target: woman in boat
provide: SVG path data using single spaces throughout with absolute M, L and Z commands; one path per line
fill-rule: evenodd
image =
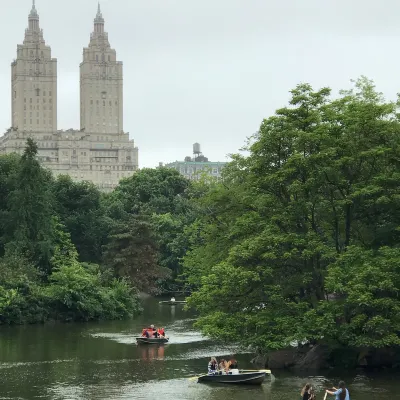
M 221 359 L 219 365 L 219 369 L 222 373 L 222 371 L 225 372 L 227 368 L 227 363 L 225 359 Z
M 234 369 L 237 374 L 238 368 L 238 364 L 237 360 L 232 357 L 228 362 L 227 362 L 225 371 L 228 373 L 234 373 Z
M 301 392 L 302 400 L 315 400 L 315 393 L 313 388 L 311 384 L 309 383 L 307 383 L 303 388 Z
M 216 374 L 218 370 L 218 363 L 215 357 L 211 357 L 211 358 L 208 364 L 208 374 Z
M 335 388 L 334 386 L 332 390 L 326 390 L 326 393 L 330 394 L 335 396 L 335 400 L 350 400 L 349 392 L 348 389 L 347 389 L 344 381 L 340 381 L 338 385 L 339 387 L 340 388 Z

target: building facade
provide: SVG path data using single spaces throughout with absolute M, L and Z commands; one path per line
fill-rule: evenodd
M 51 57 L 51 49 L 45 42 L 39 24 L 39 17 L 34 0 L 28 19 L 28 26 L 23 44 L 17 46 L 17 57 L 11 65 L 12 71 L 11 83 L 12 125 L 0 139 L 0 155 L 14 152 L 23 154 L 27 138 L 32 137 L 38 144 L 38 157 L 44 166 L 50 169 L 54 175 L 69 175 L 75 181 L 91 181 L 104 191 L 110 191 L 117 185 L 120 179 L 132 175 L 138 168 L 138 149 L 129 138 L 129 133 L 123 131 L 123 65 L 116 57 L 116 51 L 110 47 L 107 33 L 104 29 L 104 20 L 99 5 L 88 47 L 83 49 L 83 60 L 80 66 L 80 130 L 57 130 L 57 60 Z
M 213 162 L 208 160 L 201 152 L 200 144 L 196 142 L 193 146 L 193 157 L 187 156 L 185 157 L 184 161 L 177 161 L 165 164 L 160 163 L 160 167 L 163 166 L 177 170 L 183 176 L 190 180 L 199 180 L 204 174 L 219 180 L 222 178 L 222 171 L 227 163 L 225 162 Z

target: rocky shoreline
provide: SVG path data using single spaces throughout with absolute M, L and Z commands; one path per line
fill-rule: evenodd
M 295 348 L 295 347 L 264 353 L 259 350 L 251 362 L 258 366 L 265 368 L 273 369 L 319 369 L 336 368 L 340 367 L 348 369 L 353 368 L 396 368 L 400 367 L 400 347 L 394 347 L 378 349 L 340 347 L 334 347 L 323 344 L 315 344 Z

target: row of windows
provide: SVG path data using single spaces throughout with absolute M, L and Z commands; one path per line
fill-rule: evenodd
M 45 118 L 47 117 L 47 113 L 45 111 L 43 114 L 44 119 Z M 40 113 L 38 111 L 36 114 L 36 117 L 40 117 Z M 25 112 L 24 111 L 24 115 L 25 119 L 27 117 L 27 113 Z M 33 116 L 32 114 L 34 113 L 30 112 L 29 114 L 31 114 L 28 116 L 32 117 Z M 51 113 L 49 113 L 50 118 L 51 117 Z
M 188 168 L 186 171 L 185 168 L 180 168 L 180 173 L 183 174 L 193 174 L 195 172 L 193 168 Z M 218 168 L 212 168 L 211 174 L 217 174 L 219 173 Z M 202 168 L 196 168 L 196 172 L 199 172 L 203 170 Z M 207 172 L 211 172 L 207 170 L 207 167 L 205 170 Z
M 36 125 L 39 125 L 40 124 L 39 119 L 36 120 Z M 30 119 L 29 122 L 30 120 L 29 124 L 32 125 L 34 120 Z M 44 120 L 43 121 L 43 126 L 46 126 L 46 122 L 48 121 Z M 49 127 L 52 123 L 51 120 L 49 120 L 48 123 Z M 26 126 L 27 122 L 27 119 L 24 119 L 24 123 Z
M 101 56 L 101 61 L 103 61 L 104 63 L 105 59 L 105 55 L 103 53 Z M 99 60 L 99 55 L 96 55 L 95 58 L 96 58 L 96 62 L 100 61 Z M 112 61 L 111 60 L 111 56 L 109 54 L 108 56 L 108 62 Z
M 105 105 L 106 107 L 106 102 L 104 99 L 102 103 L 104 107 Z M 96 105 L 99 105 L 100 104 L 98 99 L 97 101 L 96 99 Z M 109 101 L 109 106 L 112 106 L 112 101 Z M 90 104 L 93 105 L 93 100 L 90 100 Z M 118 105 L 118 101 L 115 101 L 115 105 L 117 106 Z
M 30 105 L 30 108 L 28 109 L 33 110 L 31 109 L 36 110 L 40 110 L 40 105 L 34 106 Z M 47 110 L 47 106 L 45 104 L 43 107 L 43 110 Z M 27 106 L 25 105 L 24 104 L 24 108 L 25 112 L 27 110 Z M 49 110 L 52 110 L 52 105 L 50 105 L 49 108 Z
M 29 103 L 33 103 L 33 99 L 31 97 L 29 100 Z M 48 101 L 51 105 L 52 102 L 52 98 L 48 99 Z M 43 99 L 43 103 L 46 103 L 46 99 L 44 97 Z M 24 98 L 24 103 L 27 103 L 26 98 Z M 39 103 L 39 99 L 37 99 L 37 103 Z

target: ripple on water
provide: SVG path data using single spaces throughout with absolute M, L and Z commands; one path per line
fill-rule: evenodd
M 169 344 L 181 344 L 192 343 L 197 342 L 208 341 L 209 339 L 198 332 L 194 331 L 188 331 L 182 330 L 182 331 L 172 329 L 168 330 Z M 107 339 L 123 344 L 136 344 L 136 338 L 142 334 L 138 332 L 133 333 L 129 332 L 108 333 L 102 332 L 97 332 L 95 333 L 90 333 L 90 337 L 97 338 Z
M 264 400 L 270 391 L 270 382 L 260 387 L 256 387 L 220 386 L 199 384 L 195 381 L 191 381 L 188 379 L 174 379 L 137 383 L 125 384 L 121 386 L 113 386 L 101 384 L 95 386 L 75 387 L 58 385 L 51 388 L 51 393 L 53 398 L 62 399 L 110 399 L 150 399 L 158 397 L 162 395 L 163 399 L 170 400 L 202 400 L 207 399 L 212 400 L 233 398 L 239 400 L 246 400 L 250 397 L 254 400 Z

